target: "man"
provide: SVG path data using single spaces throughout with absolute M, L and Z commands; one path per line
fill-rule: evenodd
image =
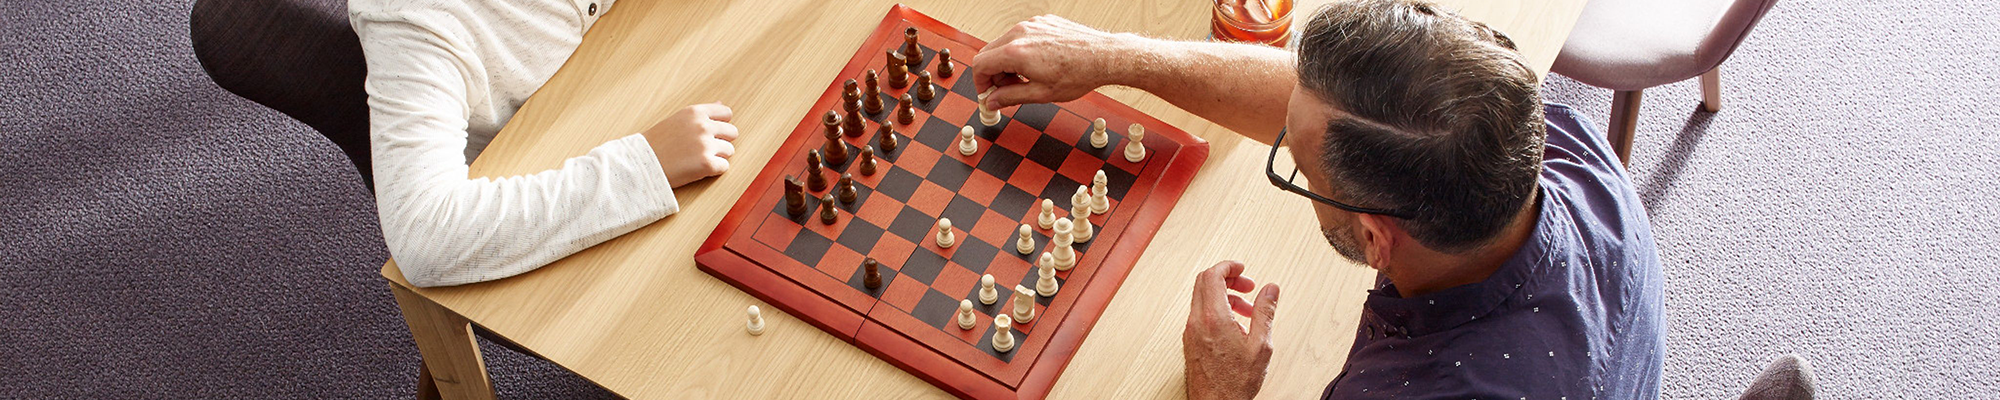
M 1297 53 L 1251 45 L 1175 42 L 1101 32 L 1059 18 L 1043 16 L 1018 25 L 979 53 L 971 70 L 981 91 L 993 88 L 988 107 L 1074 99 L 1102 85 L 1123 85 L 1150 91 L 1175 105 L 1257 140 L 1285 146 L 1307 185 L 1285 179 L 1292 171 L 1271 171 L 1273 184 L 1313 199 L 1324 234 L 1338 254 L 1376 269 L 1382 279 L 1368 297 L 1349 360 L 1323 393 L 1325 398 L 1455 398 L 1612 399 L 1657 398 L 1662 359 L 1661 278 L 1646 215 L 1607 144 L 1568 107 L 1539 103 L 1538 79 L 1504 35 L 1430 5 L 1406 0 L 1359 0 L 1334 4 L 1314 15 L 1303 28 Z M 1267 283 L 1252 302 L 1241 297 L 1256 287 L 1240 263 L 1225 261 L 1197 276 L 1184 342 L 1187 396 L 1198 399 L 1249 399 L 1258 392 L 1272 351 L 1270 335 L 1280 289 Z M 1237 324 L 1231 312 L 1250 317 L 1249 327 Z

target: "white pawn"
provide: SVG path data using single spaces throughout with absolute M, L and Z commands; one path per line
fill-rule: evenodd
M 989 274 L 981 276 L 979 296 L 979 299 L 982 304 L 989 305 L 995 304 L 998 299 L 997 289 L 995 287 L 995 278 Z
M 995 126 L 1000 122 L 1001 117 L 998 111 L 988 108 L 985 101 L 992 91 L 990 88 L 987 93 L 982 93 L 977 96 L 978 106 L 978 113 L 982 124 L 986 126 Z
M 1011 314 L 1014 320 L 1018 321 L 1025 324 L 1032 321 L 1036 316 L 1034 308 L 1035 302 L 1034 294 L 1026 287 L 1017 285 L 1015 289 L 1014 302 L 1013 310 Z
M 1108 180 L 1103 170 L 1099 170 L 1095 174 L 1091 188 L 1091 212 L 1094 214 L 1102 214 L 1108 212 L 1109 207 L 1108 196 Z
M 748 317 L 747 328 L 748 332 L 753 336 L 761 335 L 764 330 L 764 322 L 759 307 L 752 305 L 747 308 Z
M 1096 118 L 1093 122 L 1090 137 L 1090 143 L 1093 148 L 1102 149 L 1108 145 L 1108 135 L 1106 129 L 1106 121 L 1102 118 Z
M 948 218 L 940 218 L 937 224 L 936 244 L 942 248 L 949 248 L 955 244 L 955 236 L 952 230 L 952 224 Z
M 1067 271 L 1074 266 L 1076 255 L 1073 248 L 1072 223 L 1070 219 L 1064 218 L 1055 221 L 1055 233 L 1053 239 L 1054 249 L 1052 253 L 1055 269 Z
M 1094 234 L 1093 224 L 1089 219 L 1091 215 L 1091 200 L 1087 186 L 1080 185 L 1077 191 L 1072 197 L 1073 205 L 1071 212 L 1071 218 L 1073 219 L 1072 236 L 1073 241 L 1077 243 L 1087 243 L 1093 238 Z
M 1135 123 L 1130 126 L 1127 134 L 1128 138 L 1128 142 L 1124 150 L 1124 157 L 1129 162 L 1137 163 L 1143 161 L 1146 156 L 1146 150 L 1142 143 L 1145 132 L 1143 126 Z
M 1017 252 L 1024 255 L 1028 254 L 1032 254 L 1036 247 L 1032 235 L 1032 230 L 1028 224 L 1021 224 L 1017 230 Z
M 1012 319 L 1007 315 L 1003 314 L 995 317 L 995 333 L 992 339 L 992 347 L 997 352 L 1009 352 L 1014 348 L 1015 342 L 1011 332 Z
M 1041 212 L 1038 218 L 1038 225 L 1043 229 L 1052 229 L 1056 218 L 1054 214 L 1055 207 L 1051 199 L 1043 199 L 1041 202 Z
M 957 315 L 957 325 L 963 330 L 971 330 L 976 324 L 976 314 L 973 310 L 973 305 L 970 299 L 962 299 L 959 308 Z
M 958 150 L 963 155 L 970 156 L 976 153 L 978 145 L 974 137 L 974 129 L 970 126 L 964 126 L 959 133 Z
M 1042 261 L 1038 266 L 1039 279 L 1037 283 L 1036 291 L 1040 296 L 1047 297 L 1053 297 L 1059 289 L 1059 283 L 1056 279 L 1052 256 L 1045 252 L 1041 259 Z

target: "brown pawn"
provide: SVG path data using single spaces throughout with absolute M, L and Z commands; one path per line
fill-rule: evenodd
M 860 151 L 858 171 L 862 176 L 871 176 L 875 174 L 876 170 L 876 163 L 875 161 L 873 147 L 864 146 Z
M 907 58 L 894 49 L 888 52 L 888 59 L 885 65 L 887 85 L 893 89 L 902 89 L 908 85 L 908 71 Z
M 878 130 L 877 135 L 878 137 L 877 146 L 882 149 L 883 154 L 889 154 L 894 152 L 898 146 L 898 141 L 893 130 L 886 124 L 878 124 Z
M 840 201 L 844 203 L 852 203 L 857 199 L 858 195 L 852 175 L 848 173 L 843 173 L 836 185 Z
M 807 155 L 806 182 L 807 189 L 814 192 L 824 191 L 827 187 L 827 181 L 822 173 L 823 158 L 819 149 L 811 149 Z
M 869 114 L 877 114 L 883 112 L 883 104 L 880 97 L 881 91 L 877 72 L 871 69 L 866 72 L 864 79 L 865 83 L 864 90 L 862 94 L 863 106 L 864 111 Z
M 937 64 L 937 77 L 942 79 L 951 77 L 954 71 L 951 62 L 951 51 L 948 49 L 940 49 L 937 54 L 936 62 Z
M 935 94 L 933 88 L 931 74 L 927 71 L 919 71 L 916 77 L 914 90 L 912 90 L 915 94 L 915 99 L 919 101 L 928 102 L 934 98 Z
M 843 107 L 849 114 L 853 114 L 861 108 L 861 94 L 855 79 L 847 79 L 843 85 Z
M 915 27 L 910 27 L 905 29 L 905 42 L 901 49 L 905 58 L 907 67 L 913 70 L 921 69 L 921 51 L 918 42 L 918 31 Z
M 864 286 L 869 289 L 875 289 L 880 288 L 882 284 L 880 272 L 879 262 L 871 257 L 864 259 L 863 266 L 864 273 L 863 282 Z
M 834 198 L 831 193 L 822 197 L 820 220 L 823 224 L 832 225 L 836 223 L 838 218 L 834 204 Z
M 835 111 L 827 111 L 823 119 L 825 130 L 824 136 L 827 140 L 824 149 L 824 159 L 827 165 L 844 165 L 848 158 L 847 150 L 844 143 L 840 138 L 840 132 L 842 123 L 841 118 Z
M 786 203 L 787 214 L 793 217 L 798 217 L 808 210 L 803 194 L 803 183 L 796 177 L 788 175 L 785 179 L 784 184 L 784 196 Z
M 914 122 L 914 114 L 912 105 L 913 99 L 910 94 L 906 93 L 901 96 L 895 117 L 898 124 L 904 125 L 908 125 Z

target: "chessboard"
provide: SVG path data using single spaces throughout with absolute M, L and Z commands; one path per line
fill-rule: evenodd
M 957 396 L 982 399 L 1044 398 L 1208 155 L 1202 140 L 1097 92 L 1066 103 L 1022 105 L 1008 109 L 981 111 L 967 66 L 986 42 L 897 4 L 847 63 L 699 250 L 696 263 L 704 271 Z M 1042 278 L 1041 253 L 1073 254 L 1048 283 Z M 1020 304 L 1033 309 L 1032 318 L 997 327 Z M 992 276 L 999 299 L 988 304 L 980 300 L 985 276 Z M 949 220 L 949 246 L 940 246 L 940 220 Z M 996 351 L 996 334 L 1005 332 L 1007 345 Z M 1037 293 L 1050 282 L 1056 289 L 1051 297 Z M 1087 242 L 1080 237 L 1085 220 L 1092 229 Z M 1023 231 L 1033 247 L 1022 253 Z M 1048 214 L 1063 222 L 1047 227 Z M 1144 150 L 1135 162 L 1126 153 Z

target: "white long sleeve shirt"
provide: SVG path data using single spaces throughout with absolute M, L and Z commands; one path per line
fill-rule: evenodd
M 377 202 L 386 244 L 408 281 L 417 286 L 455 285 L 503 278 L 524 273 L 657 220 L 679 210 L 670 185 L 645 137 L 634 134 L 602 144 L 583 155 L 566 160 L 560 168 L 523 176 L 469 179 L 468 166 L 529 96 L 547 81 L 574 51 L 591 25 L 610 8 L 613 0 L 349 0 L 350 20 L 362 43 L 368 70 L 366 77 Z

